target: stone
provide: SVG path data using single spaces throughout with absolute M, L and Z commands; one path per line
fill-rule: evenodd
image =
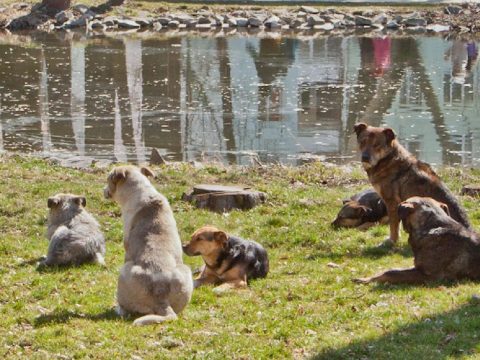
M 173 16 L 171 20 L 176 20 L 182 23 L 189 24 L 187 23 L 194 19 L 193 17 L 187 14 L 181 13 L 182 14 L 177 14 Z M 165 23 L 168 24 L 168 21 Z
M 261 27 L 259 26 L 263 25 L 263 20 L 257 17 L 250 17 L 248 20 L 249 25 L 252 27 Z
M 334 29 L 334 25 L 331 23 L 324 23 L 326 24 L 319 25 L 315 25 L 314 24 L 313 29 L 317 30 L 321 30 L 330 31 Z
M 307 22 L 310 26 L 321 25 L 325 24 L 325 20 L 318 15 L 314 15 L 316 14 L 307 16 Z
M 84 15 L 81 16 L 81 17 L 74 19 L 72 19 L 64 23 L 63 26 L 64 28 L 68 29 L 81 27 L 85 27 L 87 23 L 87 19 L 88 17 Z
M 450 15 L 457 15 L 461 13 L 462 12 L 462 8 L 459 6 L 453 5 L 449 5 L 444 8 L 444 13 Z
M 174 28 L 178 28 L 180 24 L 180 22 L 176 20 L 173 20 L 169 21 L 167 25 L 168 25 L 168 27 Z
M 240 27 L 247 27 L 249 22 L 249 20 L 245 18 L 236 18 L 237 26 Z
M 195 27 L 195 28 L 200 29 L 210 29 L 212 28 L 212 24 L 210 23 L 204 23 L 202 24 L 198 23 Z
M 172 19 L 168 17 L 160 17 L 156 19 L 155 20 L 155 21 L 160 23 L 163 26 L 167 26 Z
M 102 22 L 105 26 L 110 27 L 112 27 L 116 25 L 119 19 L 113 16 L 109 16 L 105 18 L 104 18 Z
M 152 25 L 153 21 L 151 18 L 142 17 L 138 17 L 134 19 L 135 22 L 141 26 L 139 27 L 147 27 Z
M 281 26 L 281 21 L 279 17 L 274 15 L 273 15 L 264 22 L 266 23 L 264 23 L 267 28 L 272 28 L 270 29 L 276 28 L 280 28 Z
M 355 25 L 358 26 L 372 26 L 372 20 L 369 18 L 362 16 L 356 16 L 355 19 Z
M 97 30 L 101 29 L 105 29 L 107 27 L 103 23 L 97 20 L 96 20 L 89 23 L 88 26 L 91 29 L 97 29 Z
M 55 19 L 57 23 L 58 24 L 62 24 L 74 18 L 73 13 L 72 13 L 69 11 L 60 11 L 55 15 Z
M 153 148 L 150 157 L 150 165 L 164 165 L 168 163 L 156 148 Z
M 202 184 L 194 186 L 190 192 L 183 194 L 182 199 L 185 201 L 193 202 L 197 208 L 208 209 L 212 211 L 223 213 L 234 209 L 247 210 L 252 208 L 266 201 L 266 194 L 262 192 L 251 190 L 247 187 L 235 186 L 226 186 L 218 185 Z
M 473 196 L 475 197 L 480 196 L 480 185 L 464 185 L 461 191 L 461 195 Z
M 213 17 L 215 21 L 217 26 L 222 26 L 222 25 L 224 21 L 224 17 L 220 15 L 216 14 L 215 13 L 214 17 Z
M 154 31 L 158 31 L 162 30 L 163 27 L 161 23 L 159 22 L 154 22 L 153 25 L 153 29 Z
M 313 7 L 309 6 L 301 6 L 299 10 L 308 14 L 318 14 L 319 12 L 319 10 Z
M 385 13 L 381 13 L 373 18 L 372 22 L 374 23 L 372 24 L 380 24 L 385 25 L 387 23 L 388 19 L 387 15 Z
M 306 22 L 301 19 L 297 18 L 298 19 L 294 19 L 290 24 L 291 27 L 295 29 L 300 27 L 301 26 Z
M 425 19 L 424 18 L 416 17 L 409 17 L 411 18 L 404 19 L 403 23 L 408 27 L 423 27 L 427 25 L 427 23 Z
M 388 29 L 397 29 L 401 26 L 394 20 L 390 20 L 390 22 L 389 20 L 385 26 Z
M 119 28 L 129 29 L 133 29 L 140 28 L 140 23 L 139 25 L 136 21 L 128 19 L 118 19 L 117 24 Z
M 427 31 L 440 32 L 446 32 L 450 31 L 450 26 L 448 25 L 434 24 L 430 24 L 426 26 Z
M 198 23 L 199 25 L 206 24 L 211 24 L 215 22 L 215 21 L 210 18 L 211 17 L 202 16 L 198 18 Z
M 226 20 L 226 22 L 229 26 L 234 27 L 238 26 L 237 25 L 237 19 L 234 17 L 229 16 Z

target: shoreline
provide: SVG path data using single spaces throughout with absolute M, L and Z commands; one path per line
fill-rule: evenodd
M 384 5 L 376 4 L 372 6 L 357 4 L 353 6 L 342 4 L 337 5 L 325 4 L 317 6 L 296 4 L 288 6 L 267 5 L 206 5 L 206 3 L 193 5 L 155 4 L 132 3 L 116 6 L 108 2 L 97 6 L 78 4 L 64 8 L 48 8 L 40 4 L 17 3 L 0 9 L 0 28 L 14 32 L 23 30 L 58 31 L 81 29 L 94 32 L 121 31 L 127 30 L 136 31 L 192 30 L 209 31 L 221 29 L 264 29 L 279 32 L 310 32 L 329 33 L 333 31 L 363 30 L 384 31 L 406 31 L 440 33 L 475 33 L 480 31 L 480 4 L 444 5 L 434 4 Z

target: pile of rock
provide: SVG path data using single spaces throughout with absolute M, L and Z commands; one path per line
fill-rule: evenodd
M 142 29 L 149 28 L 157 31 L 172 29 L 193 29 L 246 28 L 281 30 L 314 31 L 330 31 L 334 29 L 345 29 L 350 28 L 359 29 L 414 29 L 438 32 L 455 30 L 475 32 L 480 25 L 480 4 L 471 3 L 460 6 L 452 5 L 447 6 L 441 11 L 422 11 L 405 14 L 388 11 L 383 12 L 367 10 L 350 12 L 340 11 L 333 8 L 320 10 L 311 6 L 302 6 L 294 10 L 284 8 L 261 10 L 240 9 L 221 14 L 213 11 L 206 7 L 190 13 L 186 12 L 165 12 L 160 15 L 145 14 L 137 17 L 125 17 L 113 16 L 98 12 L 99 8 L 76 5 L 69 9 L 59 12 L 45 20 L 45 11 L 33 8 L 22 22 L 13 20 L 4 24 L 8 29 L 16 30 L 23 27 L 45 29 L 66 29 L 84 27 L 89 30 Z

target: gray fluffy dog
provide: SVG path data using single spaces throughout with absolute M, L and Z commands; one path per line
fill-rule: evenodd
M 50 210 L 48 220 L 48 228 L 47 237 L 50 242 L 46 259 L 39 264 L 43 266 L 60 265 L 77 265 L 88 262 L 92 262 L 105 265 L 104 259 L 105 251 L 105 240 L 98 223 L 93 216 L 84 209 L 86 205 L 86 201 L 85 197 L 71 194 L 58 194 L 48 199 L 48 207 Z

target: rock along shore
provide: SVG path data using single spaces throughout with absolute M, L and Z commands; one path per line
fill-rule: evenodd
M 277 8 L 241 7 L 222 11 L 206 6 L 190 11 L 187 6 L 179 7 L 171 11 L 165 8 L 158 9 L 151 13 L 142 12 L 139 16 L 122 16 L 112 15 L 114 3 L 106 3 L 102 5 L 89 7 L 85 5 L 78 4 L 63 10 L 48 8 L 41 4 L 33 5 L 17 3 L 9 7 L 0 7 L 0 29 L 7 29 L 11 31 L 26 30 L 35 30 L 52 31 L 79 28 L 84 28 L 89 31 L 110 31 L 132 29 L 160 31 L 178 29 L 214 30 L 219 28 L 268 29 L 276 31 L 317 31 L 328 32 L 335 29 L 390 30 L 410 30 L 422 32 L 480 32 L 480 4 L 448 5 L 442 8 L 416 10 L 413 6 L 411 12 L 405 12 L 405 7 L 400 11 L 390 8 L 384 11 L 368 9 L 349 11 L 344 7 L 340 9 L 332 8 L 322 9 L 311 6 L 301 6 L 294 8 Z M 122 9 L 120 5 L 114 9 Z

